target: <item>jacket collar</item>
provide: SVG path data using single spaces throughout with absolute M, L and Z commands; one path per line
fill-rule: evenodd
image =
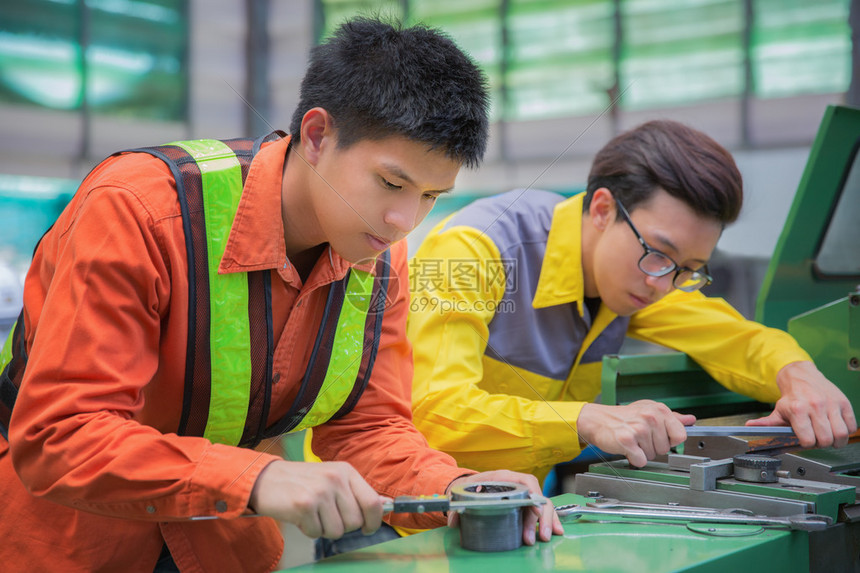
M 584 289 L 584 281 L 581 254 L 581 247 L 582 210 L 584 193 L 580 193 L 559 203 L 554 207 L 552 221 L 547 240 L 546 250 L 542 264 L 537 288 L 533 301 L 533 308 L 542 308 L 576 302 L 580 315 L 583 315 Z
M 224 255 L 219 265 L 219 273 L 249 272 L 257 270 L 286 268 L 288 262 L 284 241 L 284 228 L 281 214 L 283 174 L 290 138 L 286 136 L 264 144 L 252 162 L 244 186 Z M 328 247 L 322 255 L 330 265 L 325 277 L 317 277 L 327 281 L 343 279 L 351 264 Z M 363 270 L 371 270 L 375 266 L 371 264 L 357 267 Z

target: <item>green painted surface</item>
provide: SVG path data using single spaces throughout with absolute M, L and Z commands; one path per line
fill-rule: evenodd
M 42 177 L 19 176 L 0 174 L 0 212 L 3 222 L 3 231 L 0 235 L 0 261 L 11 264 L 15 269 L 20 269 L 22 273 L 27 270 L 34 249 L 43 234 L 54 222 L 70 200 L 79 185 L 79 180 Z
M 750 411 L 769 410 L 768 406 L 759 403 L 750 398 L 731 391 L 721 385 L 683 352 L 668 352 L 656 354 L 636 355 L 604 355 L 601 376 L 601 404 L 628 404 L 639 399 L 649 399 L 662 402 L 674 410 L 695 415 L 700 418 L 713 417 Z
M 622 522 L 603 522 L 582 519 L 563 521 L 564 534 L 544 543 L 499 553 L 480 553 L 460 548 L 458 531 L 445 527 L 365 548 L 290 570 L 301 572 L 313 571 L 362 573 L 437 572 L 459 573 L 489 571 L 494 573 L 548 571 L 632 572 L 666 573 L 680 571 L 703 573 L 735 571 L 778 571 L 782 573 L 807 572 L 809 560 L 806 533 L 777 530 L 761 530 L 757 527 L 715 526 L 715 531 L 704 533 L 692 531 L 683 524 Z M 570 493 L 552 499 L 556 505 L 586 502 L 585 498 Z M 743 536 L 714 536 L 721 533 Z
M 829 105 L 825 113 L 783 229 L 757 299 L 756 320 L 769 326 L 785 329 L 790 318 L 845 296 L 857 287 L 858 276 L 835 276 L 821 277 L 816 268 L 816 258 L 842 192 L 849 171 L 854 161 L 860 136 L 860 109 Z
M 689 485 L 689 475 L 675 471 L 670 470 L 667 464 L 660 462 L 649 462 L 645 468 L 637 469 L 631 468 L 626 460 L 619 460 L 617 461 L 593 464 L 589 466 L 588 472 L 596 474 L 607 475 L 615 477 L 655 481 L 659 483 L 665 483 L 685 485 Z
M 796 317 L 789 321 L 788 331 L 811 356 L 822 373 L 842 390 L 854 406 L 856 412 L 860 406 L 860 295 L 847 296 Z
M 853 442 L 841 448 L 830 448 L 806 450 L 794 452 L 794 456 L 828 467 L 832 472 L 843 474 L 842 477 L 848 479 L 860 486 L 860 476 L 856 472 L 860 458 L 860 442 Z

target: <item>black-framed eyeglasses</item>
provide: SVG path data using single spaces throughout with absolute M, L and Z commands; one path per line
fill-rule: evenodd
M 616 197 L 616 203 L 621 213 L 642 246 L 645 252 L 639 260 L 638 265 L 641 271 L 650 276 L 661 277 L 675 271 L 673 282 L 674 287 L 685 292 L 693 292 L 712 283 L 713 279 L 708 273 L 707 264 L 701 271 L 679 266 L 675 261 L 665 254 L 649 246 L 633 224 L 629 214 L 626 209 Z

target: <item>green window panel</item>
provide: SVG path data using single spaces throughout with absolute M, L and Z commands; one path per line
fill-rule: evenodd
M 486 74 L 489 84 L 491 100 L 491 117 L 495 119 L 501 115 L 502 111 L 499 106 L 501 101 L 503 45 L 502 37 L 501 0 L 409 0 L 409 22 L 419 22 L 441 29 L 451 37 L 461 49 L 465 51 Z
M 78 9 L 73 2 L 65 4 L 38 0 L 29 2 L 5 2 L 0 5 L 0 102 L 29 103 L 56 109 L 77 109 L 81 103 L 81 49 L 76 40 L 80 23 Z
M 766 98 L 788 96 L 806 93 L 829 93 L 846 91 L 850 82 L 851 40 L 848 16 L 850 0 L 756 0 L 753 4 L 751 47 L 751 63 L 753 75 L 753 92 L 757 97 Z
M 471 55 L 478 64 L 498 67 L 502 57 L 501 22 L 501 0 L 475 0 L 471 2 L 464 2 L 460 0 L 409 0 L 409 17 L 411 22 L 421 22 L 431 26 L 441 28 L 455 40 L 460 47 Z
M 85 94 L 88 107 L 94 112 L 166 120 L 183 120 L 185 111 L 186 77 L 184 66 L 187 36 L 186 2 L 179 0 L 88 0 L 83 14 L 79 3 L 73 0 L 30 0 L 26 2 L 4 2 L 0 9 L 0 101 L 31 104 L 56 109 L 73 110 L 82 108 Z M 81 29 L 86 29 L 88 39 L 86 49 L 81 46 Z
M 400 21 L 404 19 L 402 0 L 321 0 L 323 19 L 322 28 L 319 39 L 326 38 L 346 20 L 359 15 L 388 17 Z
M 186 50 L 187 30 L 184 1 L 178 0 L 139 1 L 119 0 L 88 0 L 91 17 L 91 42 L 87 51 L 88 73 L 88 97 L 97 111 L 122 115 L 148 116 L 160 119 L 184 120 L 184 113 L 187 72 L 184 68 L 184 54 Z
M 565 1 L 512 0 L 509 5 L 508 22 L 508 63 L 506 79 L 508 94 L 507 120 L 521 120 L 598 113 L 606 108 L 610 102 L 609 92 L 615 84 L 613 56 L 614 34 L 614 6 L 612 0 L 592 0 L 573 3 Z
M 468 53 L 487 75 L 491 94 L 491 116 L 497 117 L 501 83 L 501 0 L 433 0 L 319 0 L 322 13 L 323 25 L 322 38 L 331 33 L 344 21 L 357 15 L 378 16 L 414 23 L 421 23 L 441 29 L 453 39 L 459 47 Z
M 813 93 L 836 93 L 845 91 L 850 81 L 851 43 L 847 21 L 849 0 L 751 0 L 752 20 L 746 21 L 745 0 L 449 0 L 320 0 L 327 30 L 358 12 L 387 14 L 442 28 L 483 67 L 490 81 L 493 118 L 512 121 L 595 114 L 606 109 L 613 94 L 621 94 L 620 108 L 631 110 L 671 107 L 727 98 L 740 98 L 749 93 L 756 97 L 767 98 Z M 753 74 L 750 86 L 746 80 L 747 61 Z M 750 32 L 749 53 L 745 47 L 745 35 Z M 616 36 L 616 17 L 622 33 Z
M 0 266 L 6 264 L 23 271 L 27 269 L 34 249 L 43 234 L 55 221 L 75 192 L 80 181 L 76 179 L 20 176 L 0 174 L 0 211 L 3 217 L 3 232 L 0 236 Z
M 622 42 L 620 68 L 620 83 L 624 94 L 622 101 L 624 107 L 630 109 L 671 106 L 705 100 L 741 95 L 744 91 L 743 4 L 741 0 L 625 0 L 621 5 Z
M 857 222 L 860 218 L 860 154 L 856 149 L 840 193 L 836 208 L 832 211 L 822 243 L 815 260 L 815 269 L 825 277 L 860 277 L 860 226 Z
M 506 117 L 510 120 L 524 120 L 563 116 L 573 116 L 595 114 L 607 109 L 611 100 L 609 90 L 614 83 L 612 63 L 597 57 L 590 60 L 584 57 L 576 60 L 573 65 L 543 65 L 539 67 L 519 66 L 511 70 L 508 76 L 508 105 Z

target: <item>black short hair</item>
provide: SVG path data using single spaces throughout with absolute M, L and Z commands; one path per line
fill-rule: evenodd
M 315 107 L 323 107 L 333 119 L 339 147 L 347 147 L 363 139 L 378 139 L 398 135 L 427 144 L 429 149 L 441 149 L 449 157 L 469 167 L 477 167 L 482 160 L 487 144 L 489 99 L 485 75 L 443 32 L 421 25 L 403 28 L 397 23 L 389 23 L 373 18 L 360 17 L 344 22 L 329 39 L 312 50 L 308 69 L 301 85 L 300 102 L 293 115 L 290 130 L 294 141 L 299 141 L 302 120 L 306 112 Z
M 603 187 L 609 189 L 628 211 L 649 200 L 659 188 L 688 205 L 699 215 L 717 220 L 723 225 L 734 222 L 739 215 L 743 201 L 742 177 L 730 153 L 713 139 L 702 132 L 678 122 L 666 120 L 656 120 L 645 123 L 634 129 L 616 136 L 598 152 L 592 163 L 584 205 L 587 212 L 593 192 Z

